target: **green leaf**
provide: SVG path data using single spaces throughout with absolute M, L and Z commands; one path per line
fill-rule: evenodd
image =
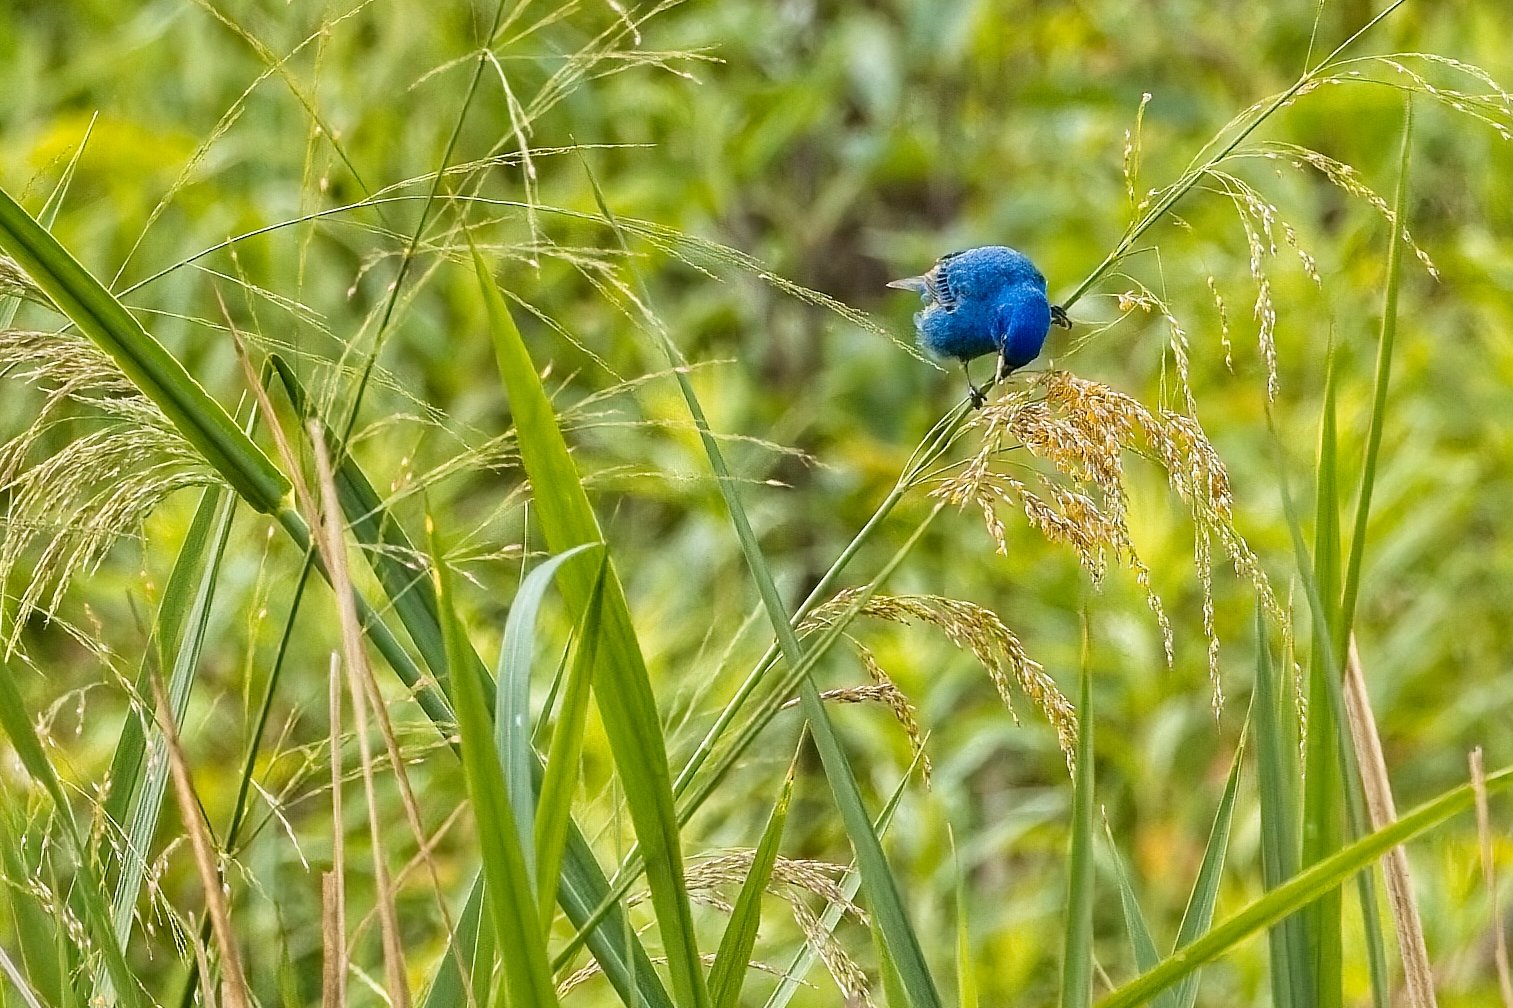
M 211 608 L 234 515 L 235 497 L 220 490 L 210 490 L 202 497 L 200 512 L 213 512 L 209 534 L 201 541 L 193 524 L 179 556 L 188 571 L 203 562 L 203 569 L 192 599 L 175 590 L 174 580 L 181 571 L 177 562 L 159 610 L 159 643 L 174 648 L 167 694 L 175 723 L 182 724 L 199 666 L 199 658 L 208 631 Z M 129 945 L 140 889 L 147 869 L 146 858 L 157 827 L 168 782 L 169 766 L 166 743 L 155 720 L 149 726 L 146 765 L 126 768 L 134 777 L 140 773 L 141 782 L 126 812 L 126 851 L 112 904 L 115 930 L 123 946 Z M 151 711 L 152 695 L 150 687 L 139 695 Z M 146 683 L 153 671 L 145 665 L 139 683 Z M 128 717 L 128 724 L 137 723 L 135 717 Z
M 1413 119 L 1411 95 L 1405 102 L 1405 121 L 1399 161 L 1399 171 L 1394 198 L 1382 314 L 1379 335 L 1371 413 L 1368 424 L 1367 441 L 1342 598 L 1340 618 L 1340 636 L 1347 640 L 1352 628 L 1360 586 L 1360 578 L 1380 446 L 1384 429 L 1397 325 L 1401 254 L 1404 245 L 1403 232 L 1407 198 Z
M 53 802 L 63 826 L 65 843 L 73 857 L 78 876 L 74 883 L 83 906 L 85 923 L 94 948 L 102 954 L 108 980 L 116 994 L 129 1008 L 142 1005 L 140 987 L 127 966 L 123 948 L 112 929 L 103 883 L 92 860 L 90 848 L 68 803 L 61 781 L 46 756 L 18 690 L 14 672 L 6 664 L 0 668 L 0 730 L 4 731 L 24 769 L 41 784 Z
M 709 984 L 714 1008 L 738 1008 L 743 980 L 747 971 L 757 936 L 761 913 L 761 901 L 773 872 L 792 793 L 797 757 L 790 767 L 781 792 L 765 828 L 724 933 L 711 970 Z
M 668 961 L 675 999 L 689 1008 L 707 1008 L 709 1000 L 695 938 L 685 879 L 665 746 L 655 702 L 622 587 L 611 563 L 605 578 L 601 659 L 592 685 L 638 840 L 646 854 L 647 878 Z M 549 548 L 558 553 L 582 544 L 604 540 L 548 400 L 503 298 L 475 250 L 474 265 L 484 296 L 501 376 L 509 396 L 523 461 L 534 491 L 536 514 Z M 558 577 L 570 608 L 585 611 L 593 586 L 593 574 L 571 564 Z
M 570 820 L 571 804 L 581 765 L 587 715 L 602 627 L 603 590 L 607 571 L 606 554 L 600 549 L 599 571 L 577 634 L 579 642 L 573 663 L 567 675 L 562 706 L 551 737 L 535 822 L 535 846 L 539 856 L 536 877 L 543 924 L 549 924 L 558 875 Z
M 129 311 L 6 193 L 0 189 L 0 247 L 10 254 L 79 330 L 113 360 L 140 391 L 155 404 L 216 471 L 253 507 L 264 513 L 276 513 L 290 487 L 289 481 L 182 366 L 136 320 Z
M 1105 820 L 1104 832 L 1120 892 L 1121 905 L 1136 967 L 1141 972 L 1146 972 L 1155 967 L 1161 959 L 1127 870 L 1112 833 Z M 1164 990 L 1154 1000 L 1158 1008 L 1176 1008 L 1176 996 L 1171 990 Z
M 496 684 L 494 725 L 495 743 L 503 761 L 506 781 L 528 873 L 534 878 L 543 878 L 536 870 L 536 801 L 533 778 L 535 755 L 531 745 L 530 682 L 535 651 L 537 618 L 551 581 L 564 564 L 593 547 L 587 543 L 552 557 L 535 567 L 521 584 L 508 614 L 495 676 Z M 541 914 L 544 921 L 554 903 L 555 884 L 546 889 L 547 897 Z
M 1201 865 L 1180 926 L 1175 948 L 1180 950 L 1209 928 L 1216 905 L 1229 838 L 1245 746 L 1245 739 L 1242 733 L 1209 836 Z M 1177 989 L 1180 1008 L 1193 1008 L 1198 994 L 1199 973 L 1195 970 Z
M 1257 664 L 1253 716 L 1255 724 L 1262 874 L 1265 887 L 1271 891 L 1298 873 L 1298 843 L 1297 820 L 1299 772 L 1297 766 L 1290 691 L 1280 688 L 1267 643 L 1265 613 L 1258 605 L 1256 615 Z M 1307 949 L 1301 915 L 1291 916 L 1271 927 L 1268 937 L 1273 1004 L 1278 1008 L 1297 1008 L 1308 1003 Z
M 1306 866 L 1321 860 L 1340 848 L 1343 832 L 1343 786 L 1339 764 L 1343 712 L 1336 705 L 1331 680 L 1332 657 L 1339 653 L 1331 631 L 1333 612 L 1313 612 L 1311 639 L 1312 653 L 1308 673 L 1308 729 L 1304 744 L 1304 780 L 1301 863 Z M 1328 354 L 1316 473 L 1315 535 L 1311 581 L 1326 608 L 1337 599 L 1339 560 L 1336 411 L 1337 357 L 1332 348 Z M 1331 890 L 1303 914 L 1311 1004 L 1318 1008 L 1340 1008 L 1342 1001 L 1343 954 L 1341 924 L 1341 894 Z
M 549 1007 L 558 1003 L 546 952 L 546 939 L 537 913 L 531 876 L 527 870 L 518 829 L 494 737 L 485 692 L 462 629 L 451 604 L 450 575 L 433 531 L 431 545 L 432 567 L 445 644 L 450 663 L 465 781 L 478 831 L 480 854 L 488 884 L 487 903 L 503 964 L 503 987 L 510 1005 Z M 474 972 L 492 965 L 474 961 Z
M 1475 799 L 1471 783 L 1450 790 L 1403 816 L 1397 821 L 1350 844 L 1307 869 L 1221 923 L 1183 949 L 1164 959 L 1156 968 L 1122 986 L 1097 1003 L 1099 1008 L 1130 1008 L 1143 1003 L 1203 965 L 1213 961 L 1257 933 L 1340 886 L 1346 880 L 1375 862 L 1393 847 L 1406 842 L 1471 808 Z M 1487 777 L 1488 793 L 1504 791 L 1513 783 L 1513 767 L 1507 767 Z

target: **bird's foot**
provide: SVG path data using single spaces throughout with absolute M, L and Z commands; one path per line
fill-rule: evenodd
M 971 408 L 975 410 L 982 408 L 986 400 L 986 395 L 985 391 L 969 381 L 968 385 Z
M 1053 305 L 1051 308 L 1051 320 L 1053 324 L 1068 329 L 1072 328 L 1072 323 L 1066 310 L 1062 305 Z

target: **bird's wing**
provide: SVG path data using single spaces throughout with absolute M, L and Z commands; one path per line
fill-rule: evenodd
M 946 267 L 948 261 L 952 256 L 945 256 L 923 277 L 928 295 L 946 311 L 954 311 L 957 305 L 957 299 L 951 285 Z

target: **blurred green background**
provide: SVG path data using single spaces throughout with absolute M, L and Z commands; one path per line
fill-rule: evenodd
M 444 188 L 519 205 L 447 204 L 427 231 L 362 411 L 358 455 L 381 488 L 403 489 L 448 463 L 459 471 L 428 484 L 429 506 L 466 537 L 467 604 L 484 639 L 497 632 L 533 541 L 514 460 L 476 451 L 508 425 L 470 270 L 457 262 L 462 214 L 494 257 L 560 408 L 633 382 L 572 412 L 570 438 L 621 567 L 678 763 L 766 641 L 738 548 L 671 379 L 624 305 L 632 273 L 686 356 L 788 598 L 800 598 L 872 512 L 931 423 L 960 397 L 961 379 L 907 355 L 914 299 L 882 286 L 957 248 L 1003 242 L 1029 253 L 1063 297 L 1110 251 L 1134 213 L 1120 165 L 1145 93 L 1136 196 L 1170 183 L 1231 116 L 1282 89 L 1375 13 L 1371 3 L 839 2 L 705 0 L 630 9 L 594 1 L 515 7 L 456 138 L 452 165 L 500 158 L 447 177 Z M 54 233 L 118 292 L 233 236 L 379 196 L 423 196 L 456 124 L 490 7 L 409 3 L 20 3 L 0 7 L 0 182 L 35 211 L 89 132 Z M 1440 276 L 1405 261 L 1401 331 L 1356 634 L 1402 808 L 1464 780 L 1467 750 L 1485 746 L 1490 767 L 1508 763 L 1513 556 L 1503 534 L 1513 490 L 1513 148 L 1483 121 L 1417 94 L 1408 225 Z M 1142 284 L 1162 297 L 1189 338 L 1198 416 L 1231 470 L 1240 527 L 1307 634 L 1278 487 L 1279 463 L 1306 504 L 1328 351 L 1337 352 L 1343 468 L 1354 485 L 1368 410 L 1389 229 L 1374 208 L 1315 173 L 1256 158 L 1233 168 L 1275 206 L 1279 249 L 1263 263 L 1277 311 L 1279 461 L 1268 426 L 1248 243 L 1232 201 L 1201 189 L 1072 311 L 1078 329 L 1054 337 L 1041 361 L 1175 409 L 1168 325 L 1155 313 L 1121 311 L 1116 295 Z M 1239 730 L 1255 661 L 1254 592 L 1221 568 L 1214 583 L 1226 711 L 1213 719 L 1190 523 L 1156 467 L 1131 464 L 1132 534 L 1177 632 L 1172 669 L 1134 575 L 1118 567 L 1095 589 L 1069 553 L 1011 519 L 1002 557 L 972 511 L 945 514 L 885 590 L 966 598 L 995 610 L 1068 694 L 1074 690 L 1084 612 L 1095 674 L 1100 802 L 1164 940 L 1173 936 Z M 984 1002 L 1046 1003 L 1055 989 L 1069 785 L 1054 734 L 1024 701 L 1015 727 L 981 668 L 932 629 L 862 624 L 857 632 L 916 705 L 935 772 L 888 836 L 934 962 L 949 962 L 953 906 L 948 823 L 960 848 Z M 242 388 L 213 289 L 258 343 L 291 346 L 322 393 L 340 402 L 352 383 L 335 365 L 365 351 L 421 201 L 410 198 L 287 225 L 172 270 L 125 298 L 224 403 Z M 201 788 L 215 801 L 217 766 L 235 765 L 296 558 L 250 517 L 238 524 L 218 642 L 187 730 Z M 251 965 L 262 997 L 300 1002 L 318 988 L 318 876 L 319 840 L 299 846 L 273 822 L 247 851 L 249 927 L 276 952 Z M 1491 999 L 1490 920 L 1468 819 L 1412 848 L 1443 1005 L 1482 1005 Z M 1368 78 L 1302 95 L 1256 137 L 1317 149 L 1391 199 L 1408 77 L 1377 64 Z M 44 674 L 24 681 L 82 783 L 104 771 L 123 706 L 111 669 L 35 618 L 24 642 Z M 68 593 L 59 615 L 131 656 L 193 503 L 180 494 Z M 1513 82 L 1513 7 L 1407 3 L 1364 39 L 1357 53 L 1435 52 Z M 316 601 L 274 721 L 285 727 L 268 788 L 306 795 L 316 786 L 287 766 L 324 734 L 324 656 L 336 643 Z M 752 843 L 792 749 L 786 740 L 750 762 L 685 834 L 688 852 Z M 636 242 L 628 264 L 596 216 L 587 165 L 615 213 L 740 250 L 778 275 L 866 313 L 871 328 L 796 297 L 736 263 Z M 880 802 L 909 764 L 909 742 L 881 707 L 837 709 L 860 775 Z M 822 780 L 803 781 L 787 854 L 843 857 Z M 1260 943 L 1208 972 L 1199 1004 L 1260 1003 L 1265 957 Z M 1258 893 L 1255 807 L 1242 804 L 1220 916 Z M 853 564 L 848 584 L 875 573 L 929 506 L 917 492 Z M 1131 974 L 1111 884 L 1098 914 L 1101 959 L 1115 978 Z M 7 381 L 0 423 L 19 430 L 40 400 Z M 1486 90 L 1450 66 L 1404 60 L 1439 86 Z M 782 963 L 796 932 L 773 923 L 756 952 Z M 318 799 L 286 809 L 292 836 L 325 813 Z M 839 658 L 825 672 L 827 687 L 862 682 L 862 668 Z M 1280 234 L 1283 221 L 1318 264 L 1315 284 Z M 193 905 L 185 853 L 162 862 Z M 864 930 L 841 935 L 869 963 Z M 837 1003 L 823 984 L 805 1003 Z M 443 758 L 416 773 L 454 774 Z M 418 493 L 400 508 L 419 525 Z

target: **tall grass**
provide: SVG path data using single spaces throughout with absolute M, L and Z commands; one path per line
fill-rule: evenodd
M 754 397 L 757 345 L 784 346 L 785 310 L 800 304 L 888 353 L 889 367 L 927 370 L 882 338 L 891 328 L 728 244 L 631 212 L 633 169 L 662 155 L 625 143 L 597 96 L 619 86 L 664 102 L 708 61 L 702 47 L 647 41 L 683 14 L 675 4 L 550 13 L 504 2 L 444 37 L 474 46 L 412 75 L 408 88 L 451 94 L 447 113 L 396 134 L 403 181 L 378 189 L 320 95 L 359 30 L 402 44 L 418 9 L 385 24 L 363 3 L 306 31 L 217 11 L 207 21 L 253 54 L 252 80 L 192 150 L 123 257 L 147 276 L 127 286 L 83 265 L 72 215 L 117 227 L 98 206 L 70 209 L 82 141 L 39 213 L 0 190 L 0 370 L 43 402 L 0 452 L 7 673 L 0 677 L 0 722 L 16 760 L 6 779 L 0 968 L 24 1004 L 367 1003 L 494 1006 L 595 999 L 659 1006 L 864 1002 L 929 1006 L 1057 997 L 1062 1006 L 1396 1003 L 1401 967 L 1416 1005 L 1437 989 L 1402 845 L 1440 829 L 1513 781 L 1513 766 L 1435 788 L 1397 817 L 1358 653 L 1380 482 L 1407 259 L 1437 270 L 1410 231 L 1414 130 L 1405 123 L 1390 204 L 1347 162 L 1289 138 L 1287 116 L 1341 86 L 1395 88 L 1416 100 L 1507 136 L 1513 103 L 1482 69 L 1435 53 L 1378 54 L 1402 0 L 1328 44 L 1322 15 L 1298 76 L 1221 127 L 1167 183 L 1150 190 L 1150 97 L 1141 100 L 1121 158 L 1131 217 L 1106 250 L 1075 246 L 1094 267 L 1063 299 L 1082 331 L 1052 367 L 917 424 L 912 451 L 867 486 L 868 507 L 838 540 L 794 545 L 829 506 L 806 466 L 860 479 L 866 459 L 782 445 L 807 431 L 733 424 L 729 401 Z M 1282 249 L 1321 302 L 1351 303 L 1351 277 L 1326 276 L 1279 204 L 1309 172 L 1354 215 L 1384 221 L 1377 358 L 1358 483 L 1347 491 L 1349 355 L 1325 341 L 1311 522 L 1298 506 L 1296 433 L 1287 435 Z M 1177 695 L 1182 709 L 1233 721 L 1231 690 L 1250 696 L 1210 808 L 1201 765 L 1177 763 L 1199 831 L 1187 860 L 1142 848 L 1128 822 L 1161 810 L 1127 802 L 1142 768 L 1118 775 L 1115 682 L 1183 673 L 1197 650 L 1210 688 Z M 306 122 L 296 213 L 202 248 L 163 247 L 162 220 L 272 80 Z M 1010 832 L 956 829 L 964 866 L 932 871 L 941 811 L 995 800 L 953 738 L 948 679 L 915 671 L 942 661 L 934 633 L 980 668 L 995 704 L 971 706 L 981 744 L 997 746 L 1022 695 L 1050 760 L 1005 770 L 1004 794 L 1049 796 L 1049 813 L 1013 811 Z M 1259 401 L 1275 440 L 1275 467 L 1234 475 L 1198 409 L 1227 391 Z M 1039 545 L 1066 552 L 1083 622 L 1080 664 L 1056 660 L 1055 632 L 1017 560 Z M 686 325 L 740 296 L 768 305 L 771 328 L 747 334 L 751 358 L 711 373 Z M 1151 397 L 1061 367 L 1141 339 L 1151 318 L 1160 382 Z M 112 727 L 71 741 L 59 731 L 70 666 L 85 656 L 105 671 L 89 719 Z M 1213 388 L 1208 358 L 1234 359 L 1225 296 L 1253 298 L 1255 366 Z M 1176 576 L 1147 512 L 1156 487 L 1190 532 L 1191 578 Z M 1229 232 L 1193 233 L 1215 206 L 1234 220 L 1235 276 L 1193 269 Z M 1003 920 L 1031 920 L 1042 976 L 1016 980 Z M 959 598 L 953 567 L 996 564 L 1010 571 L 987 599 Z M 1191 289 L 1214 301 L 1221 339 L 1207 346 L 1190 337 Z M 1284 515 L 1271 534 L 1250 535 L 1246 505 L 1276 488 Z M 1479 911 L 1436 903 L 1430 918 L 1452 937 L 1478 933 Z M 441 396 L 418 370 L 426 353 L 481 363 L 437 372 L 458 385 Z M 141 633 L 98 619 L 89 606 L 124 591 Z M 1172 941 L 1147 889 L 1186 891 Z M 996 891 L 1019 868 L 1042 876 L 1023 908 Z M 208 390 L 235 362 L 243 408 L 228 412 Z M 287 240 L 296 266 L 265 268 L 263 243 Z M 174 338 L 181 329 L 216 336 L 226 358 Z M 844 668 L 848 648 L 868 682 L 825 688 Z M 817 220 L 859 197 L 843 186 L 815 206 Z M 186 531 L 174 527 L 189 486 L 203 491 Z M 1244 589 L 1214 584 L 1216 546 Z M 1374 871 L 1387 858 L 1391 902 L 1379 905 Z M 1106 849 L 1101 859 L 1094 814 L 1106 797 Z M 143 576 L 114 581 L 136 548 Z M 829 408 L 864 415 L 864 392 Z M 885 711 L 859 727 L 849 703 Z M 810 987 L 817 958 L 835 990 Z

